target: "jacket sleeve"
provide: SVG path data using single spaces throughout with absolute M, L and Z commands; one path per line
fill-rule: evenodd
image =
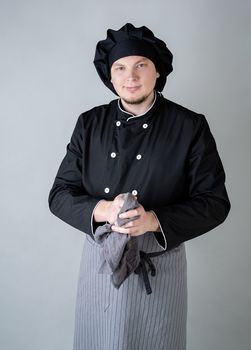
M 89 196 L 82 184 L 82 164 L 84 136 L 83 116 L 79 116 L 69 144 L 67 146 L 67 152 L 60 166 L 51 190 L 49 194 L 49 207 L 52 213 L 65 222 L 85 233 L 91 235 L 93 234 L 92 220 L 93 218 L 93 211 L 100 199 Z
M 186 167 L 188 192 L 184 200 L 162 207 L 152 208 L 159 221 L 162 233 L 155 233 L 155 236 L 161 246 L 169 250 L 181 243 L 201 235 L 211 230 L 222 223 L 226 218 L 230 209 L 230 204 L 225 186 L 225 174 L 222 163 L 218 154 L 214 138 L 211 133 L 207 122 L 204 116 L 201 116 L 196 124 L 192 139 L 188 153 Z

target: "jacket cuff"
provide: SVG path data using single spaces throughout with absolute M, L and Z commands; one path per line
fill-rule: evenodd
M 93 209 L 91 217 L 91 231 L 92 237 L 94 240 L 95 234 L 95 230 L 96 230 L 98 226 L 102 225 L 102 222 L 98 223 L 94 221 L 94 212 L 96 208 L 101 201 L 103 201 L 103 199 L 102 199 L 98 201 Z
M 161 230 L 161 232 L 153 232 L 154 235 L 158 245 L 164 250 L 168 249 L 167 248 L 167 244 L 166 237 L 163 230 L 159 220 L 156 214 L 152 209 L 151 211 L 152 213 L 155 217 L 158 223 Z

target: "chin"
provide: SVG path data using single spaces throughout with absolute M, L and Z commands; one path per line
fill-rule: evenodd
M 121 99 L 128 104 L 133 104 L 135 105 L 143 103 L 149 98 L 150 94 L 143 94 L 145 95 L 135 96 L 121 96 Z

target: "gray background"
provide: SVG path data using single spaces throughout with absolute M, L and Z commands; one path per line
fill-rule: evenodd
M 92 106 L 108 102 L 115 97 L 100 81 L 92 63 L 96 41 L 105 38 L 107 27 L 117 29 L 127 22 L 131 22 L 138 26 L 147 25 L 160 37 L 166 41 L 174 56 L 174 71 L 171 75 L 164 91 L 165 96 L 191 109 L 205 114 L 215 137 L 227 175 L 227 186 L 232 205 L 231 214 L 223 225 L 203 236 L 187 243 L 189 294 L 188 337 L 188 350 L 250 350 L 251 311 L 250 246 L 251 242 L 249 226 L 250 218 L 250 118 L 248 114 L 251 57 L 250 46 L 250 1 L 197 0 L 155 1 L 75 1 L 56 0 L 32 1 L 6 1 L 0 1 L 1 62 L 0 66 L 1 104 L 0 144 L 1 148 L 0 172 L 1 180 L 0 213 L 1 217 L 0 270 L 0 348 L 4 350 L 57 350 L 68 350 L 72 348 L 75 297 L 80 257 L 85 236 L 51 215 L 47 205 L 48 194 L 79 114 Z

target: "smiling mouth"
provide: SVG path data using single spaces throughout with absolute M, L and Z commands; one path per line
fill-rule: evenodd
M 140 86 L 135 86 L 133 87 L 125 87 L 126 90 L 130 92 L 134 92 L 140 89 Z

